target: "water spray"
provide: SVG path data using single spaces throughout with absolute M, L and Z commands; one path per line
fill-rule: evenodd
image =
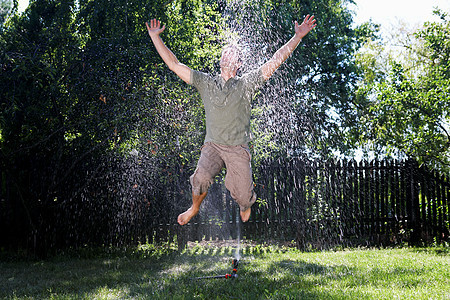
M 233 279 L 238 277 L 237 273 L 237 269 L 239 264 L 240 257 L 240 221 L 239 212 L 236 216 L 236 221 L 237 237 L 238 243 L 237 247 L 235 251 L 235 257 L 232 262 L 232 265 L 233 269 L 231 274 L 219 275 L 214 276 L 198 277 L 195 279 L 216 279 L 223 278 L 227 279 L 231 278 Z
M 223 278 L 228 279 L 232 278 L 233 279 L 238 277 L 237 273 L 237 269 L 239 262 L 239 260 L 237 259 L 233 259 L 232 265 L 233 267 L 232 273 L 230 274 L 220 275 L 214 276 L 198 277 L 195 279 L 216 279 Z

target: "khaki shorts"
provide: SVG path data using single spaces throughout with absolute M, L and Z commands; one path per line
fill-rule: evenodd
M 201 149 L 201 155 L 194 173 L 190 178 L 193 194 L 198 195 L 208 191 L 209 186 L 213 183 L 214 179 L 224 167 L 226 167 L 225 186 L 229 190 L 232 197 L 238 204 L 243 212 L 246 210 L 256 201 L 256 195 L 253 190 L 254 186 L 252 177 L 251 162 L 251 156 L 250 151 L 247 145 L 229 146 L 217 144 L 210 142 L 206 142 Z

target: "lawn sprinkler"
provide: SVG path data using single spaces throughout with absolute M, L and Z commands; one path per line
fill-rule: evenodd
M 223 278 L 227 279 L 232 278 L 236 278 L 238 277 L 237 273 L 237 269 L 239 262 L 239 260 L 237 259 L 233 259 L 232 265 L 233 267 L 232 274 L 219 275 L 215 276 L 198 277 L 195 279 L 214 279 Z

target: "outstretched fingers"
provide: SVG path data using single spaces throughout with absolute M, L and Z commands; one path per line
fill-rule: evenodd
M 309 13 L 308 15 L 306 15 L 303 21 L 303 23 L 307 23 L 309 17 L 310 17 Z
M 153 28 L 159 29 L 160 27 L 160 21 L 155 19 L 154 18 L 151 22 L 152 29 Z
M 301 25 L 300 24 L 299 26 L 297 21 L 295 21 L 295 32 L 297 36 L 297 34 L 302 38 L 307 35 L 310 31 L 316 27 L 316 21 L 314 15 L 308 15 L 310 14 L 306 15 Z
M 159 34 L 164 31 L 165 27 L 165 24 L 161 29 L 161 24 L 159 20 L 155 19 L 153 19 L 149 21 L 151 22 L 146 22 L 146 26 L 149 33 L 150 34 Z
M 152 19 L 149 24 L 147 23 L 146 22 L 147 26 L 147 27 L 149 30 L 154 29 L 158 26 L 156 24 L 160 21 L 155 20 L 157 19 Z
M 303 23 L 305 24 L 312 29 L 317 26 L 316 21 L 314 15 L 310 16 L 309 14 L 305 16 Z

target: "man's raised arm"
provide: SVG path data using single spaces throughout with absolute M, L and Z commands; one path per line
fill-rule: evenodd
M 291 54 L 295 49 L 300 42 L 302 38 L 308 34 L 312 29 L 316 27 L 316 21 L 313 16 L 307 15 L 300 26 L 296 20 L 295 23 L 295 35 L 284 45 L 278 50 L 276 52 L 271 59 L 262 66 L 262 72 L 264 80 L 268 80 L 276 70 Z
M 165 24 L 161 29 L 160 25 L 160 21 L 154 19 L 150 21 L 150 24 L 146 22 L 146 26 L 149 34 L 156 49 L 163 60 L 167 65 L 169 69 L 176 73 L 182 80 L 189 84 L 192 70 L 184 64 L 180 63 L 176 57 L 172 52 L 163 42 L 160 35 L 165 29 Z

